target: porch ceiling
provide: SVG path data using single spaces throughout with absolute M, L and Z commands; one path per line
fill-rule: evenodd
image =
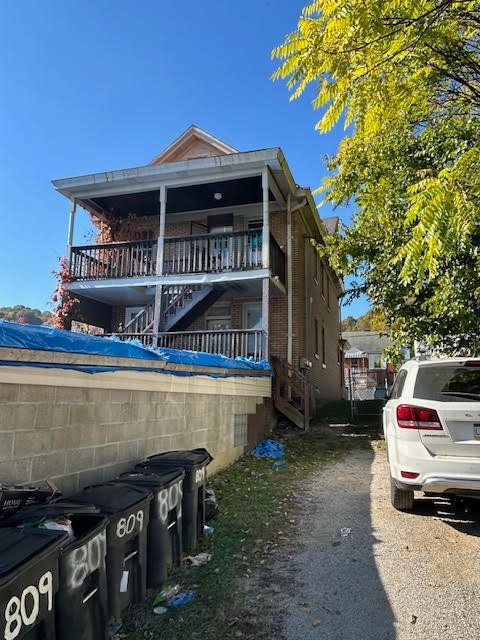
M 117 281 L 73 282 L 68 287 L 74 294 L 112 306 L 144 306 L 153 300 L 155 295 L 155 285 L 145 283 L 138 280 L 134 283 L 131 278 Z M 255 279 L 235 280 L 219 282 L 212 279 L 207 283 L 226 291 L 230 289 L 237 295 L 262 296 L 262 278 Z M 271 279 L 269 288 L 271 297 L 277 297 L 285 295 L 285 289 L 279 282 Z
M 193 211 L 193 206 L 199 207 L 199 202 L 203 202 L 204 208 L 215 208 L 241 204 L 242 200 L 247 203 L 263 201 L 258 195 L 262 172 L 267 166 L 271 179 L 270 188 L 277 202 L 284 206 L 288 193 L 296 193 L 297 187 L 282 152 L 278 147 L 253 151 L 232 153 L 224 155 L 156 165 L 150 165 L 54 180 L 52 184 L 58 192 L 70 199 L 75 198 L 78 203 L 87 208 L 97 209 L 99 213 L 111 206 L 118 206 L 122 212 L 131 207 L 133 203 L 123 200 L 109 200 L 109 198 L 134 194 L 142 194 L 139 200 L 134 199 L 134 203 L 140 206 L 147 214 L 158 212 L 158 190 L 163 183 L 170 192 L 169 211 L 178 211 L 185 206 L 187 211 Z M 212 195 L 217 192 L 222 193 L 223 199 L 212 202 Z M 191 200 L 192 196 L 196 204 L 192 205 Z M 245 190 L 244 196 L 238 192 Z
M 235 179 L 168 188 L 167 193 L 167 214 L 215 209 L 252 204 L 262 202 L 262 183 L 261 176 L 254 176 Z M 126 218 L 130 213 L 134 213 L 138 216 L 160 216 L 159 190 L 141 192 L 90 198 L 86 203 L 88 207 L 100 212 L 102 211 L 114 213 L 118 218 Z M 269 190 L 269 198 L 271 202 L 275 200 L 273 193 Z

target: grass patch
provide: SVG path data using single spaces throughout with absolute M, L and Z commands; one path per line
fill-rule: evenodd
M 172 570 L 169 582 L 180 585 L 182 590 L 193 590 L 196 598 L 189 604 L 176 608 L 171 608 L 163 615 L 153 614 L 153 601 L 156 591 L 149 592 L 145 603 L 130 608 L 124 618 L 124 626 L 116 637 L 131 640 L 168 638 L 172 640 L 234 640 L 239 638 L 261 640 L 270 636 L 253 615 L 247 601 L 247 594 L 242 587 L 243 579 L 267 558 L 276 537 L 289 533 L 288 515 L 296 482 L 321 466 L 344 455 L 354 448 L 370 446 L 368 439 L 340 437 L 313 430 L 308 433 L 273 438 L 285 444 L 285 464 L 275 469 L 271 459 L 259 459 L 247 454 L 234 464 L 211 479 L 220 507 L 219 515 L 208 523 L 214 527 L 214 533 L 201 539 L 194 553 L 207 552 L 213 554 L 210 563 L 200 567 L 183 567 Z

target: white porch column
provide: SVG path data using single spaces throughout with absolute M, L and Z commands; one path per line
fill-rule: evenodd
M 262 248 L 262 264 L 264 268 L 270 268 L 270 242 L 269 219 L 269 191 L 268 168 L 266 165 L 262 170 L 262 191 L 263 199 L 262 203 L 263 209 L 263 225 Z
M 70 207 L 69 222 L 67 243 L 66 254 L 66 258 L 69 266 L 71 262 L 71 255 L 73 240 L 74 226 L 76 207 L 76 202 L 73 197 L 70 201 Z
M 160 203 L 159 232 L 158 237 L 157 248 L 157 252 L 156 275 L 163 275 L 164 240 L 165 230 L 166 208 L 166 187 L 163 183 L 160 187 L 160 191 L 159 195 Z
M 269 281 L 269 277 L 263 279 L 262 284 L 262 331 L 264 342 L 264 352 L 263 357 L 268 360 L 270 351 L 269 344 L 269 288 L 270 284 Z
M 270 269 L 270 241 L 269 218 L 269 176 L 268 167 L 264 166 L 262 170 L 262 199 L 263 217 L 262 240 L 262 263 L 264 268 Z M 269 277 L 263 279 L 262 286 L 262 330 L 264 342 L 264 358 L 268 360 L 269 353 Z
M 160 187 L 159 197 L 160 205 L 159 230 L 157 242 L 156 271 L 156 275 L 163 275 L 164 245 L 165 230 L 166 210 L 166 187 L 163 183 Z M 162 284 L 157 284 L 155 292 L 154 319 L 153 334 L 153 342 L 154 346 L 158 346 L 158 337 L 161 315 L 161 304 L 163 288 Z

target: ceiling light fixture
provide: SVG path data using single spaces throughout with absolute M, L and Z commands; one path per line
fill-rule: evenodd
M 219 192 L 215 192 L 214 195 L 214 199 L 218 201 L 222 199 L 223 195 L 223 194 Z

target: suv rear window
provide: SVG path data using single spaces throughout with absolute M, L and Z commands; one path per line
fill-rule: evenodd
M 455 401 L 459 402 L 467 400 L 476 400 L 480 401 L 480 367 L 474 367 L 470 368 L 462 365 L 460 366 L 456 364 L 448 365 L 432 365 L 418 368 L 413 397 L 424 399 L 449 402 Z

